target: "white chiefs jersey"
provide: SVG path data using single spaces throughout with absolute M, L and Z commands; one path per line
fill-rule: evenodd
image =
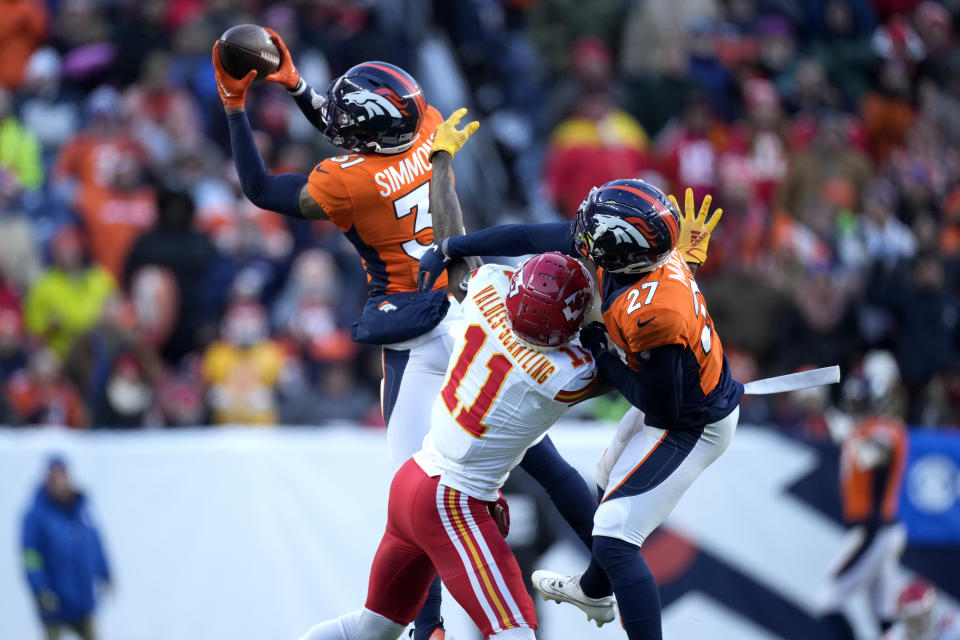
M 560 349 L 542 352 L 527 348 L 518 342 L 507 323 L 505 302 L 512 270 L 500 265 L 485 265 L 474 272 L 469 282 L 467 295 L 462 304 L 462 323 L 459 327 L 442 391 L 432 407 L 431 428 L 414 460 L 431 476 L 441 475 L 440 483 L 481 500 L 496 501 L 498 491 L 530 445 L 536 442 L 563 414 L 570 405 L 588 396 L 596 381 L 596 367 L 588 351 L 575 339 Z

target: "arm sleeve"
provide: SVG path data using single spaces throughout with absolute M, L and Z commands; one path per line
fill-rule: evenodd
M 461 258 L 473 256 L 517 256 L 554 251 L 577 257 L 573 242 L 572 222 L 558 222 L 556 223 L 524 224 L 502 225 L 464 235 L 449 238 L 446 244 L 446 252 L 450 258 Z
M 678 345 L 666 345 L 649 350 L 649 358 L 636 358 L 640 363 L 637 372 L 627 366 L 613 353 L 607 352 L 600 355 L 597 362 L 600 371 L 613 383 L 617 390 L 635 406 L 667 425 L 678 420 L 682 398 L 682 375 L 681 358 L 682 348 Z
M 29 512 L 23 521 L 21 547 L 23 564 L 27 579 L 34 594 L 39 594 L 50 586 L 48 578 L 46 574 L 44 558 L 40 550 L 40 528 L 35 514 Z
M 276 175 L 269 175 L 254 141 L 252 132 L 245 111 L 227 114 L 227 119 L 235 164 L 244 193 L 251 202 L 261 208 L 274 211 L 292 217 L 303 218 L 300 209 L 299 198 L 301 190 L 307 183 L 307 176 L 292 173 Z

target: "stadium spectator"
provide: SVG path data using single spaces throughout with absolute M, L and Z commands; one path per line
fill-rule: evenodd
M 22 319 L 22 313 L 19 295 L 15 288 L 0 273 L 0 383 L 4 382 L 11 374 L 25 365 L 26 342 Z
M 895 329 L 892 336 L 893 348 L 908 393 L 911 407 L 908 419 L 911 424 L 939 424 L 941 416 L 925 409 L 934 407 L 930 402 L 931 381 L 940 374 L 955 373 L 960 359 L 957 346 L 960 329 L 960 303 L 954 293 L 945 287 L 945 273 L 942 258 L 936 254 L 926 253 L 917 256 L 912 265 L 912 276 L 909 281 L 898 286 L 883 280 L 875 281 L 871 294 L 871 300 L 889 311 L 893 318 Z
M 87 399 L 92 415 L 91 421 L 94 428 L 126 428 L 143 426 L 153 402 L 153 389 L 161 374 L 162 366 L 156 353 L 145 341 L 138 327 L 134 305 L 116 293 L 106 302 L 100 322 L 89 332 L 75 342 L 66 364 L 68 374 Z
M 38 142 L 34 133 L 19 120 L 13 110 L 13 99 L 11 93 L 0 86 L 0 172 L 10 175 L 0 178 L 4 183 L 12 183 L 17 190 L 36 190 L 41 184 L 45 176 Z
M 93 617 L 100 592 L 111 587 L 111 575 L 98 529 L 91 518 L 88 496 L 74 486 L 63 458 L 55 455 L 49 459 L 46 475 L 23 519 L 21 545 L 23 566 L 43 627 L 46 640 L 58 640 L 67 629 L 71 630 L 83 640 L 93 640 L 97 637 Z
M 222 322 L 220 339 L 209 347 L 204 354 L 202 374 L 208 389 L 208 401 L 212 410 L 213 421 L 218 424 L 234 423 L 243 424 L 271 424 L 277 421 L 277 392 L 286 357 L 280 345 L 268 337 L 269 324 L 264 308 L 254 303 L 242 302 L 233 305 L 226 313 Z
M 600 69 L 585 68 L 580 74 L 582 90 L 570 115 L 551 132 L 544 170 L 544 176 L 548 192 L 556 209 L 569 218 L 573 216 L 584 196 L 592 187 L 622 176 L 635 176 L 651 166 L 646 154 L 648 139 L 645 131 L 635 119 L 617 106 L 612 95 L 610 80 L 609 53 L 603 51 L 601 42 L 588 41 L 577 44 L 579 49 L 593 51 Z
M 116 286 L 114 279 L 103 267 L 89 263 L 81 234 L 76 227 L 65 227 L 58 232 L 51 243 L 50 250 L 52 265 L 32 283 L 28 291 L 24 305 L 24 318 L 27 329 L 33 334 L 42 339 L 62 358 L 66 357 L 75 340 L 93 326 L 99 318 L 105 302 Z
M 792 216 L 802 220 L 805 212 L 814 201 L 827 190 L 850 192 L 846 197 L 848 207 L 859 207 L 861 193 L 874 172 L 867 156 L 851 145 L 851 120 L 838 112 L 822 115 L 817 127 L 815 137 L 809 150 L 794 158 L 782 185 L 778 201 L 778 207 Z
M 78 130 L 80 119 L 80 112 L 77 95 L 63 87 L 61 58 L 53 47 L 42 47 L 34 52 L 27 64 L 21 89 L 18 93 L 19 110 L 24 126 L 35 134 L 43 150 L 44 164 L 49 165 L 59 147 Z
M 174 364 L 201 344 L 201 333 L 205 326 L 215 322 L 216 308 L 211 309 L 207 296 L 208 290 L 206 279 L 218 258 L 216 249 L 208 237 L 194 228 L 194 201 L 187 192 L 162 188 L 158 195 L 158 213 L 155 226 L 141 235 L 134 241 L 123 269 L 124 280 L 130 290 L 134 290 L 134 282 L 141 270 L 148 266 L 166 269 L 173 276 L 174 284 L 175 312 L 174 323 L 167 336 L 159 344 L 164 357 L 169 363 Z M 189 308 L 189 313 L 181 312 Z
M 32 351 L 24 368 L 17 371 L 7 379 L 4 389 L 7 404 L 11 413 L 12 423 L 20 425 L 43 425 L 85 428 L 89 426 L 89 417 L 78 389 L 64 374 L 60 357 L 50 349 L 42 347 Z
M 20 86 L 25 66 L 34 49 L 43 42 L 47 32 L 48 13 L 46 3 L 39 0 L 3 0 L 0 4 L 0 60 L 5 61 L 0 70 L 0 86 L 15 90 Z

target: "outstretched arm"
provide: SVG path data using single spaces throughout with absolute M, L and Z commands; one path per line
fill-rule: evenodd
M 467 140 L 479 127 L 479 123 L 475 121 L 465 125 L 461 130 L 456 128 L 468 109 L 462 108 L 455 112 L 437 128 L 430 154 L 432 165 L 432 187 L 430 191 L 430 208 L 432 220 L 434 243 L 441 243 L 448 238 L 461 235 L 465 233 L 461 208 L 454 186 L 452 166 L 453 156 L 460 150 Z M 465 295 L 465 291 L 460 285 L 468 273 L 481 265 L 479 259 L 470 258 L 466 260 L 457 260 L 448 266 L 448 291 L 461 301 Z
M 464 233 L 460 204 L 454 188 L 452 168 L 452 156 L 446 152 L 439 152 L 432 155 L 433 175 L 433 187 L 430 192 L 430 204 L 433 221 L 435 242 L 441 242 L 447 238 Z M 461 302 L 466 293 L 460 286 L 467 274 L 482 264 L 478 258 L 471 258 L 452 261 L 448 268 L 448 291 Z
M 421 291 L 429 290 L 451 261 L 471 256 L 519 256 L 550 251 L 558 251 L 575 257 L 578 255 L 573 246 L 572 223 L 566 222 L 551 223 L 502 225 L 460 236 L 450 237 L 433 249 L 429 250 L 421 257 L 418 278 Z
M 244 78 L 235 79 L 224 70 L 215 44 L 212 55 L 218 89 L 226 113 L 234 160 L 243 192 L 249 200 L 259 207 L 293 217 L 315 219 L 327 219 L 326 215 L 307 191 L 307 177 L 301 174 L 290 173 L 277 175 L 270 175 L 256 146 L 244 106 L 246 92 L 256 76 L 256 70 L 251 70 Z
M 264 79 L 269 82 L 275 82 L 283 85 L 294 99 L 299 109 L 311 124 L 322 132 L 326 127 L 321 114 L 320 108 L 324 101 L 324 97 L 315 91 L 316 90 L 303 80 L 293 62 L 292 57 L 285 43 L 275 30 L 268 28 L 264 28 L 270 35 L 278 49 L 281 61 L 277 71 L 268 75 Z

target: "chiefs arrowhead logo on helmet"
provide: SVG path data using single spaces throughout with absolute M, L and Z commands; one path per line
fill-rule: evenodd
M 507 318 L 514 335 L 527 346 L 540 350 L 560 347 L 577 334 L 594 295 L 592 278 L 583 265 L 576 259 L 557 252 L 549 252 L 528 258 L 511 276 L 509 293 L 506 300 Z

